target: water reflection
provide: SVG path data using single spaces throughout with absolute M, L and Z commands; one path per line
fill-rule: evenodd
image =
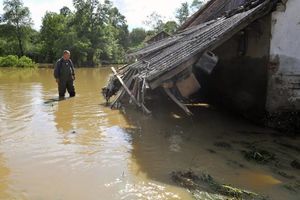
M 6 167 L 6 160 L 3 155 L 4 154 L 0 153 L 0 199 L 7 199 L 9 198 L 8 191 L 7 191 L 9 186 L 8 179 L 10 172 L 9 168 Z M 1 140 L 0 143 L 1 145 Z
M 58 132 L 58 133 L 62 134 L 63 142 L 63 144 L 70 144 L 72 141 L 72 134 L 76 134 L 76 132 L 74 129 L 73 123 L 74 113 L 73 103 L 70 99 L 71 102 L 68 102 L 68 105 L 65 105 L 66 103 L 62 101 L 66 101 L 68 100 L 63 100 L 58 103 L 57 103 L 56 107 L 54 111 L 54 120 L 56 128 Z
M 74 101 L 73 101 L 69 99 L 65 99 L 67 100 L 62 100 L 58 103 L 57 104 L 54 113 L 54 119 L 57 130 L 62 133 L 72 133 L 73 129 L 74 107 Z M 71 101 L 69 102 L 62 102 L 64 101 Z

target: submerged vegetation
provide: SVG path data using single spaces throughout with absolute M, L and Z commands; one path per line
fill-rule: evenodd
M 256 193 L 234 187 L 229 185 L 221 184 L 214 180 L 214 178 L 208 174 L 202 172 L 198 177 L 194 172 L 190 171 L 182 172 L 183 171 L 171 172 L 171 177 L 173 181 L 183 187 L 188 189 L 193 195 L 197 199 L 205 199 L 207 198 L 215 200 L 226 200 L 230 199 L 232 200 L 245 199 L 243 200 L 251 199 L 262 200 L 266 198 Z

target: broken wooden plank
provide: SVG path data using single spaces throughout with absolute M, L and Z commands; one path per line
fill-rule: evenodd
M 148 109 L 146 107 L 142 102 L 141 105 L 143 112 L 145 112 L 147 114 L 151 114 L 151 111 Z
M 126 82 L 126 86 L 129 88 L 133 80 L 133 76 L 135 72 L 135 70 L 131 70 L 133 71 L 129 71 L 124 78 L 124 80 L 128 78 L 128 80 Z M 119 92 L 115 99 L 114 100 L 111 104 L 111 108 L 113 108 L 116 103 L 122 98 L 123 98 L 123 97 L 126 92 L 124 88 L 122 88 Z
M 133 95 L 136 96 L 137 96 L 138 90 L 138 79 L 136 78 L 134 78 L 134 82 L 132 90 L 131 90 Z M 139 102 L 138 98 L 136 98 L 138 102 Z
M 144 106 L 145 105 L 139 103 L 134 96 L 130 91 L 128 87 L 126 85 L 122 79 L 118 74 L 114 67 L 111 67 L 111 71 L 112 70 L 114 74 L 117 78 L 125 90 L 131 98 L 132 100 L 137 106 L 142 108 L 144 112 L 145 111 L 148 114 L 152 113 Z
M 123 88 L 118 94 L 112 103 L 111 103 L 110 107 L 113 108 L 118 101 L 122 98 L 125 93 L 125 91 Z
M 111 67 L 112 70 L 114 74 L 118 79 L 121 84 L 125 90 L 132 99 L 134 103 L 140 107 L 139 101 L 138 103 L 136 99 L 134 96 L 130 91 L 122 79 L 118 74 L 114 67 Z
M 169 97 L 183 110 L 186 114 L 190 116 L 193 115 L 191 111 L 183 104 L 174 96 L 170 90 L 171 89 L 165 88 L 163 87 L 164 90 Z
M 141 91 L 141 102 L 144 103 L 145 99 L 145 93 L 146 85 L 145 78 L 143 78 L 142 86 Z

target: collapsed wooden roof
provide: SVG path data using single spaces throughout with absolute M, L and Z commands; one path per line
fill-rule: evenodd
M 248 2 L 252 0 L 210 0 L 205 4 L 196 12 L 190 17 L 180 26 L 178 30 L 183 30 L 189 27 L 197 25 L 217 18 L 223 15 L 227 12 L 236 9 L 240 6 L 244 5 L 247 1 Z
M 113 95 L 121 88 L 122 92 L 119 92 L 118 96 L 112 105 L 121 98 L 127 92 L 132 99 L 141 107 L 148 112 L 144 105 L 144 98 L 145 88 L 155 89 L 178 74 L 194 64 L 204 52 L 212 50 L 217 47 L 254 21 L 259 18 L 270 12 L 273 5 L 271 0 L 248 0 L 247 4 L 234 10 L 219 18 L 197 25 L 188 28 L 172 36 L 157 42 L 151 44 L 128 56 L 139 58 L 139 61 L 124 67 L 117 72 L 113 72 L 118 79 L 120 84 L 116 86 L 112 83 L 115 83 L 115 79 L 112 79 L 104 92 L 106 99 Z
M 238 13 L 228 17 L 224 16 L 220 18 L 186 29 L 173 36 L 152 44 L 130 55 L 143 58 L 127 67 L 131 68 L 138 69 L 139 73 L 135 75 L 141 79 L 145 79 L 151 88 L 154 89 L 160 85 L 164 81 L 170 78 L 194 63 L 201 53 L 208 50 L 212 50 L 218 46 L 255 20 L 269 11 L 269 0 L 267 0 L 260 4 L 259 1 L 255 1 L 256 4 L 252 4 L 252 8 L 243 12 Z

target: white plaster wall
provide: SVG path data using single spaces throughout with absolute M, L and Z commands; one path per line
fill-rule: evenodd
M 266 108 L 270 112 L 300 110 L 300 0 L 288 0 L 285 9 L 281 4 L 276 11 L 272 13 L 271 31 L 270 52 L 270 65 L 268 71 L 268 87 Z

